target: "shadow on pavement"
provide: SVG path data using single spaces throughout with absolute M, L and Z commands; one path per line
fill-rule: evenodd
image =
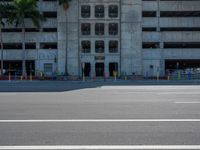
M 107 82 L 101 81 L 94 81 L 96 82 L 88 81 L 85 82 L 81 81 L 31 81 L 33 82 L 27 81 L 22 81 L 24 82 L 18 81 L 10 81 L 12 82 L 6 81 L 0 81 L 0 92 L 64 92 L 68 91 L 79 90 L 89 88 L 97 88 L 103 86 L 163 86 L 180 85 L 184 86 L 195 85 L 200 85 L 200 80 L 182 81 L 169 81 L 163 80 L 165 81 L 146 80 L 136 81 L 133 80 L 129 81 L 120 80 L 116 81 L 105 81 Z

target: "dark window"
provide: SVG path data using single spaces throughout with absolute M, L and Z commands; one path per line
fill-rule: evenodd
M 104 24 L 102 23 L 96 23 L 95 26 L 95 34 L 98 35 L 104 35 Z
M 109 8 L 109 17 L 114 18 L 118 17 L 118 6 L 116 5 L 110 5 Z
M 160 14 L 161 17 L 200 17 L 200 11 L 161 11 Z
M 36 49 L 36 43 L 25 43 L 25 49 Z
M 156 17 L 156 11 L 143 11 L 142 14 L 143 17 Z
M 57 28 L 43 28 L 43 32 L 57 32 Z
M 89 41 L 82 41 L 81 44 L 82 49 L 82 53 L 90 53 L 91 49 L 91 42 Z
M 198 42 L 165 42 L 164 44 L 164 48 L 175 48 L 173 49 L 178 48 L 200 48 L 200 43 Z
M 95 52 L 98 53 L 104 53 L 104 47 L 105 49 L 104 42 L 105 41 L 96 41 L 95 44 Z
M 95 17 L 98 18 L 103 18 L 105 14 L 103 13 L 105 13 L 104 6 L 102 5 L 99 5 L 95 6 Z
M 118 33 L 118 24 L 116 23 L 109 23 L 109 34 L 112 35 L 117 35 Z
M 82 23 L 81 26 L 81 31 L 82 35 L 90 35 L 91 30 L 91 26 L 90 23 Z
M 22 29 L 20 28 L 4 28 L 3 27 L 2 32 L 22 32 Z
M 149 48 L 147 49 L 155 48 L 159 48 L 160 46 L 159 47 L 159 42 L 143 42 L 143 48 Z
M 156 28 L 154 27 L 145 27 L 141 29 L 144 31 L 156 31 Z
M 91 7 L 87 5 L 83 5 L 82 7 L 81 5 L 81 14 L 82 18 L 89 18 L 91 13 L 90 8 Z
M 57 12 L 43 12 L 43 16 L 47 18 L 57 18 Z
M 194 28 L 186 27 L 167 27 L 163 28 L 160 28 L 160 31 L 200 31 L 200 27 L 192 27 Z
M 27 28 L 26 27 L 25 32 L 39 32 L 39 29 L 35 28 Z
M 118 51 L 118 41 L 109 41 L 109 52 L 112 53 L 117 53 Z
M 6 49 L 10 50 L 11 49 L 22 49 L 22 43 L 3 43 L 3 48 Z
M 40 49 L 57 49 L 57 43 L 40 43 Z

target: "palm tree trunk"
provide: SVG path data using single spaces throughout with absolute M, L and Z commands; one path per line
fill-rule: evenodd
M 1 28 L 1 23 L 0 25 L 0 40 L 1 54 L 1 76 L 3 76 L 3 40 Z
M 25 49 L 25 22 L 24 20 L 22 25 L 23 25 L 22 31 L 23 33 L 23 37 L 22 50 L 22 74 L 25 78 L 26 74 L 26 63 L 25 56 L 26 58 L 25 54 L 26 56 Z
M 65 75 L 68 76 L 69 75 L 68 72 L 68 13 L 66 11 L 68 10 L 65 10 L 66 14 L 66 31 L 67 29 L 66 33 L 67 31 L 66 40 L 66 54 L 65 67 Z

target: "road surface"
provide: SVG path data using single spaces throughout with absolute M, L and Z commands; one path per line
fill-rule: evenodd
M 21 82 L 13 82 L 11 83 L 3 82 L 0 86 L 0 149 L 191 149 L 200 149 L 200 85 L 132 85 L 129 83 L 117 83 L 113 84 L 97 83 L 65 82 L 35 82 L 31 83 Z

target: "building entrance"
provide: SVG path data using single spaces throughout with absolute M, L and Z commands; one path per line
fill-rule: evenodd
M 109 72 L 110 76 L 114 76 L 114 72 L 118 73 L 118 63 L 109 63 Z
M 90 76 L 91 68 L 91 64 L 89 63 L 85 63 L 84 70 L 84 76 L 89 77 Z
M 104 76 L 104 63 L 96 63 L 95 65 L 95 69 L 96 75 L 97 77 Z

